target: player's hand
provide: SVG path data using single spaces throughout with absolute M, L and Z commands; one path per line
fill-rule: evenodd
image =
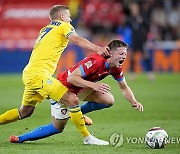
M 93 90 L 99 92 L 103 94 L 107 93 L 111 90 L 110 89 L 109 85 L 108 85 L 104 83 L 94 83 L 92 87 Z
M 131 103 L 131 105 L 132 107 L 137 109 L 138 111 L 142 112 L 143 110 L 143 105 L 139 102 L 134 102 L 136 103 Z
M 110 52 L 109 54 L 109 50 L 110 50 L 108 46 L 104 46 L 106 47 L 102 47 L 98 50 L 98 54 L 101 55 L 106 58 L 111 57 Z

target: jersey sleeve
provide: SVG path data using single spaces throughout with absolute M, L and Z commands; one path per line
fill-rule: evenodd
M 90 57 L 92 58 L 87 58 L 83 60 L 79 67 L 83 78 L 88 77 L 86 76 L 91 75 L 92 77 L 93 73 L 95 73 L 97 71 L 98 67 L 98 61 L 94 58 Z
M 72 34 L 76 34 L 76 32 L 73 26 L 69 23 L 63 23 L 64 29 L 63 27 L 63 32 L 64 36 L 68 37 L 67 38 Z
M 116 81 L 120 82 L 124 80 L 125 78 L 123 73 L 122 68 L 114 68 L 111 74 Z

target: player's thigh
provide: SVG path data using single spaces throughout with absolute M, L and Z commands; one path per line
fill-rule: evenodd
M 84 101 L 86 97 L 90 95 L 90 94 L 94 92 L 95 91 L 91 88 L 84 88 L 79 94 L 78 92 L 78 97 L 80 101 Z
M 44 74 L 40 74 L 30 79 L 26 77 L 26 78 L 24 77 L 23 79 L 25 87 L 25 91 L 23 97 L 23 105 L 29 105 L 36 106 L 37 103 L 42 101 L 45 98 L 49 99 L 50 98 L 55 99 L 53 100 L 59 101 L 63 95 L 67 92 L 68 89 L 58 80 L 49 75 Z
M 87 101 L 92 101 L 97 103 L 101 103 L 111 105 L 114 103 L 114 97 L 113 96 L 110 92 L 103 94 L 102 93 L 93 91 L 92 93 L 87 96 L 84 100 Z
M 54 118 L 55 116 L 55 119 L 59 119 L 62 120 L 70 118 L 69 117 L 69 112 L 66 105 L 62 103 L 59 103 L 56 101 L 51 100 L 50 103 L 51 101 L 51 114 Z
M 24 94 L 23 92 L 22 105 L 25 106 L 31 106 L 36 107 L 37 104 L 41 102 L 44 98 L 43 96 L 42 96 L 36 91 L 25 87 Z
M 43 96 L 43 97 L 48 99 L 50 98 L 54 100 L 59 101 L 62 97 L 68 90 L 67 87 L 64 86 L 60 81 L 53 77 L 52 76 L 44 75 L 42 78 L 42 88 L 41 88 L 38 90 L 39 94 Z

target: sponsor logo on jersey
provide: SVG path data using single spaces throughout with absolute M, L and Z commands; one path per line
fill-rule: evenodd
M 85 65 L 87 68 L 88 70 L 92 65 L 92 61 L 87 61 L 85 64 Z

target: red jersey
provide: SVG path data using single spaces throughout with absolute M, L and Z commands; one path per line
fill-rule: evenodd
M 124 78 L 123 72 L 121 67 L 119 68 L 114 67 L 110 68 L 109 69 L 109 64 L 106 59 L 97 54 L 93 54 L 93 55 L 87 57 L 82 60 L 63 73 L 59 73 L 57 79 L 63 84 L 72 92 L 76 94 L 80 92 L 80 91 L 84 88 L 75 86 L 68 82 L 67 81 L 68 74 L 69 74 L 79 67 L 82 74 L 82 78 L 86 80 L 94 82 L 104 79 L 106 76 L 111 75 L 113 76 L 115 80 L 119 81 L 119 82 L 123 80 Z

